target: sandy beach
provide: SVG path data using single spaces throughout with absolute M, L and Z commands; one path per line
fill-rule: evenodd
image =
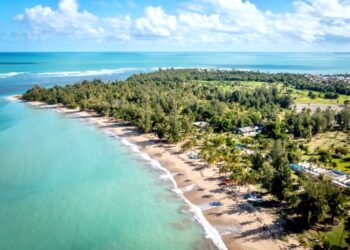
M 189 158 L 187 154 L 182 151 L 179 145 L 169 144 L 160 140 L 154 134 L 140 134 L 136 128 L 122 121 L 117 121 L 108 117 L 101 117 L 94 113 L 69 109 L 59 105 L 48 105 L 38 102 L 30 102 L 29 104 L 38 108 L 50 109 L 64 114 L 68 116 L 93 125 L 103 130 L 107 135 L 114 136 L 119 140 L 125 140 L 137 146 L 140 151 L 147 154 L 151 159 L 158 162 L 170 172 L 176 182 L 177 187 L 182 191 L 180 195 L 194 205 L 191 209 L 192 213 L 197 207 L 197 219 L 202 225 L 209 222 L 208 228 L 204 225 L 207 235 L 211 234 L 211 238 L 217 247 L 223 249 L 232 249 L 237 250 L 242 249 L 257 250 L 266 249 L 270 250 L 285 249 L 303 249 L 294 237 L 284 237 L 284 241 L 277 239 L 282 230 L 282 226 L 279 220 L 278 212 L 276 208 L 263 207 L 255 207 L 244 199 L 244 194 L 248 192 L 248 187 L 239 187 L 233 190 L 220 185 L 222 182 L 217 168 L 208 165 L 203 161 Z M 220 202 L 224 205 L 215 207 L 209 205 L 212 202 Z M 220 236 L 226 246 L 221 245 L 221 240 L 215 240 L 215 236 Z M 19 100 L 18 96 L 9 98 L 12 100 Z M 205 215 L 202 219 L 199 214 Z

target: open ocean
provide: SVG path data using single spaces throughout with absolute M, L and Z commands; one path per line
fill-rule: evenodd
M 350 73 L 350 53 L 137 53 L 0 53 L 0 250 L 51 249 L 167 249 L 204 249 L 206 245 L 204 229 L 194 219 L 183 200 L 172 191 L 173 187 L 172 182 L 161 177 L 163 172 L 155 168 L 138 154 L 122 143 L 105 135 L 93 127 L 49 110 L 41 110 L 30 107 L 22 103 L 8 101 L 6 96 L 22 93 L 35 84 L 46 86 L 71 83 L 85 79 L 99 78 L 105 80 L 124 79 L 134 73 L 154 71 L 160 67 L 166 68 L 173 67 L 228 68 L 257 70 L 271 72 L 334 73 Z

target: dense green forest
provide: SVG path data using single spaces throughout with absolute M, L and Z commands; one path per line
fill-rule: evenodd
M 169 81 L 176 82 L 182 82 L 192 80 L 217 81 L 250 81 L 274 83 L 282 83 L 286 85 L 295 87 L 297 89 L 304 89 L 318 91 L 325 93 L 335 93 L 350 95 L 350 84 L 343 80 L 331 79 L 316 81 L 308 75 L 304 74 L 282 73 L 268 73 L 253 71 L 225 70 L 203 70 L 181 69 L 179 70 L 171 70 L 161 71 L 151 74 L 146 74 L 142 76 L 148 80 L 153 80 L 161 82 Z M 139 76 L 133 76 L 129 78 L 139 80 Z
M 200 147 L 200 157 L 212 165 L 220 164 L 219 171 L 230 176 L 232 181 L 237 184 L 259 184 L 267 190 L 279 201 L 283 201 L 285 205 L 285 218 L 295 226 L 307 228 L 318 223 L 332 223 L 337 220 L 347 223 L 350 238 L 350 217 L 346 217 L 349 206 L 349 191 L 340 189 L 321 176 L 318 180 L 292 174 L 289 164 L 300 162 L 301 155 L 309 153 L 305 142 L 311 140 L 315 135 L 329 131 L 347 134 L 350 129 L 350 108 L 347 104 L 341 111 L 335 112 L 329 108 L 324 110 L 318 109 L 314 112 L 307 109 L 297 112 L 292 108 L 293 100 L 291 93 L 286 88 L 311 90 L 325 92 L 325 98 L 337 98 L 337 94 L 350 94 L 349 84 L 340 81 L 323 83 L 312 82 L 306 75 L 284 73 L 274 74 L 239 71 L 187 70 L 160 70 L 154 73 L 134 75 L 123 81 L 104 83 L 99 80 L 87 81 L 65 86 L 57 86 L 47 89 L 36 85 L 21 97 L 28 101 L 41 101 L 50 104 L 62 104 L 72 108 L 96 112 L 101 115 L 113 117 L 129 121 L 143 132 L 152 132 L 172 143 L 183 141 L 182 148 L 188 150 Z M 262 127 L 262 133 L 254 138 L 234 137 L 234 128 L 255 125 Z M 319 159 L 325 164 L 333 164 L 330 150 L 319 149 Z M 210 126 L 203 132 L 194 126 L 194 121 L 206 121 Z M 349 153 L 348 147 L 333 147 L 334 155 L 345 155 Z M 236 148 L 239 143 L 252 150 L 254 154 L 244 155 Z M 248 88 L 242 81 L 264 82 Z
M 313 134 L 333 129 L 339 127 L 344 130 L 348 130 L 350 126 L 349 115 L 350 111 L 348 107 L 338 114 L 331 111 L 319 111 L 314 114 L 306 110 L 300 114 L 295 112 L 287 112 L 286 119 L 281 120 L 279 115 L 283 109 L 289 109 L 293 102 L 291 95 L 285 92 L 273 82 L 277 81 L 290 82 L 307 79 L 302 75 L 286 74 L 270 74 L 254 72 L 227 71 L 187 70 L 161 70 L 154 73 L 136 75 L 132 76 L 125 81 L 118 81 L 105 84 L 99 80 L 87 81 L 63 87 L 58 86 L 48 89 L 35 86 L 22 97 L 26 100 L 37 100 L 52 104 L 61 103 L 72 108 L 78 107 L 83 110 L 91 110 L 103 115 L 111 116 L 130 121 L 144 132 L 155 132 L 161 138 L 165 138 L 171 142 L 178 142 L 192 132 L 194 121 L 207 121 L 216 132 L 231 132 L 237 127 L 260 125 L 264 127 L 263 134 L 274 139 L 279 139 L 285 137 L 287 131 L 297 137 L 309 138 Z M 251 89 L 246 88 L 239 83 L 238 79 L 266 81 L 271 83 Z

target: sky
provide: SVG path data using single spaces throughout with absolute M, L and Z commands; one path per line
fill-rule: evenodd
M 9 1 L 1 0 L 0 5 L 0 51 L 169 51 L 281 51 L 285 52 L 304 51 L 333 51 L 346 52 L 350 51 L 350 0 L 190 0 L 78 0 L 13 0 Z

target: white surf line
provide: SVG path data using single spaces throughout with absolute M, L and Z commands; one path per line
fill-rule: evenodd
M 68 71 L 48 72 L 44 72 L 35 74 L 36 76 L 47 77 L 74 77 L 93 76 L 100 76 L 107 75 L 105 76 L 120 74 L 139 70 L 136 68 L 118 68 L 114 69 L 99 69 L 95 70 L 75 71 Z
M 0 79 L 2 79 L 14 77 L 16 76 L 25 74 L 25 72 L 9 72 L 7 73 L 1 73 L 0 75 Z
M 125 67 L 121 67 L 119 68 L 96 69 L 76 71 L 67 71 L 45 72 L 41 72 L 37 73 L 31 72 L 14 72 L 0 73 L 0 79 L 4 79 L 13 78 L 19 76 L 26 76 L 38 78 L 52 78 L 57 77 L 55 78 L 74 77 L 82 77 L 103 76 L 107 76 L 118 75 L 133 72 L 143 72 L 154 71 L 156 70 L 151 70 L 151 68 L 141 68 Z
M 203 214 L 201 209 L 197 206 L 192 203 L 184 196 L 182 191 L 178 188 L 177 184 L 170 171 L 161 165 L 158 161 L 154 160 L 147 154 L 139 150 L 138 146 L 130 142 L 126 139 L 122 137 L 121 142 L 130 147 L 133 151 L 141 154 L 142 158 L 148 161 L 155 167 L 165 172 L 165 176 L 172 181 L 174 187 L 173 191 L 181 197 L 189 206 L 190 210 L 193 214 L 195 219 L 201 224 L 205 232 L 206 237 L 212 240 L 216 247 L 220 250 L 227 250 L 227 248 L 221 237 L 219 233 L 207 220 Z
M 166 173 L 160 176 L 163 179 L 169 179 L 172 183 L 174 187 L 172 191 L 176 193 L 179 197 L 185 201 L 189 207 L 196 221 L 203 227 L 205 234 L 206 238 L 211 239 L 216 247 L 220 250 L 228 250 L 224 242 L 221 237 L 220 233 L 209 223 L 202 212 L 201 208 L 197 206 L 192 203 L 183 195 L 183 191 L 179 188 L 174 178 L 176 175 L 176 173 L 172 173 L 164 167 L 157 161 L 151 158 L 148 154 L 141 151 L 137 145 L 130 142 L 125 138 L 123 138 L 115 133 L 108 129 L 103 129 L 106 135 L 112 136 L 128 147 L 134 152 L 139 154 L 145 160 L 151 163 L 152 167 L 153 167 L 162 171 Z M 195 184 L 188 186 L 184 188 L 189 188 L 194 189 Z
M 21 102 L 21 101 L 18 97 L 18 95 L 11 95 L 9 96 L 5 96 L 4 99 L 8 100 L 6 101 L 17 102 Z

